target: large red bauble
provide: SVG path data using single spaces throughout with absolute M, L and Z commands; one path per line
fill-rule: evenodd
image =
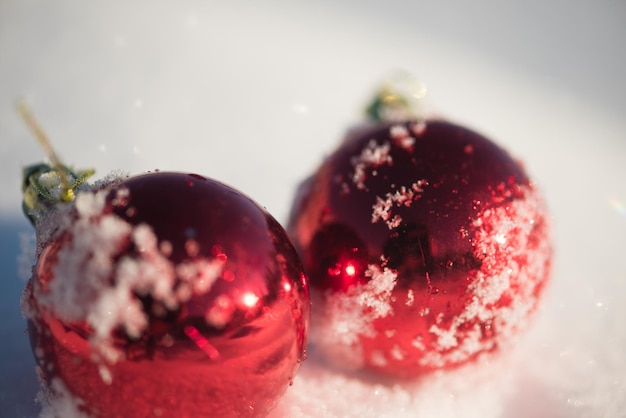
M 545 207 L 522 167 L 502 149 L 482 136 L 465 128 L 442 121 L 373 123 L 350 131 L 341 146 L 326 159 L 314 175 L 302 184 L 294 205 L 288 229 L 301 255 L 310 280 L 313 305 L 312 348 L 320 351 L 334 363 L 355 369 L 364 368 L 396 376 L 413 377 L 427 371 L 463 364 L 500 347 L 526 324 L 548 279 L 551 251 Z
M 41 248 L 36 268 L 25 292 L 24 307 L 28 318 L 31 343 L 44 383 L 59 405 L 71 401 L 71 408 L 95 417 L 227 417 L 264 416 L 290 384 L 304 356 L 310 313 L 308 289 L 299 259 L 283 228 L 263 209 L 237 191 L 218 182 L 193 174 L 157 172 L 126 179 L 96 192 L 80 192 L 72 206 L 60 210 L 40 225 Z

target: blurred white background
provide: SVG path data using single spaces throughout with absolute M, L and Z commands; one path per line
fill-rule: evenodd
M 378 386 L 326 370 L 311 360 L 275 413 L 290 416 L 471 416 L 620 417 L 626 410 L 626 245 L 626 48 L 626 3 L 620 0 L 582 1 L 359 1 L 158 1 L 83 2 L 76 0 L 0 0 L 0 171 L 5 187 L 0 194 L 0 417 L 35 417 L 39 411 L 33 400 L 38 388 L 18 303 L 23 282 L 16 271 L 21 235 L 30 231 L 20 212 L 20 178 L 22 166 L 42 160 L 42 152 L 15 112 L 15 101 L 27 99 L 64 161 L 79 168 L 94 167 L 101 176 L 117 167 L 135 173 L 153 169 L 195 171 L 235 186 L 268 208 L 281 221 L 286 220 L 295 187 L 331 151 L 345 130 L 359 121 L 360 112 L 378 82 L 392 70 L 404 69 L 418 76 L 428 87 L 428 113 L 454 120 L 486 134 L 525 161 L 526 167 L 544 191 L 553 212 L 557 253 L 553 283 L 536 323 L 509 362 L 496 368 L 490 384 L 458 389 L 454 381 L 480 372 L 466 370 L 438 381 L 436 389 Z M 508 391 L 489 392 L 506 380 Z M 327 391 L 311 390 L 324 380 Z

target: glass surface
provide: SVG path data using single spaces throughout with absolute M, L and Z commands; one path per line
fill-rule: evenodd
M 88 3 L 31 1 L 0 2 L 0 170 L 5 187 L 0 195 L 0 291 L 0 411 L 10 417 L 37 417 L 37 382 L 19 301 L 24 282 L 17 259 L 31 248 L 30 228 L 20 211 L 21 168 L 42 160 L 43 153 L 17 115 L 13 102 L 26 98 L 66 164 L 97 169 L 96 178 L 118 168 L 136 173 L 157 169 L 195 172 L 233 185 L 267 208 L 279 221 L 286 222 L 297 184 L 311 173 L 334 148 L 348 127 L 355 126 L 375 87 L 391 70 L 402 69 L 414 74 L 428 87 L 423 109 L 430 116 L 445 118 L 487 135 L 521 161 L 543 191 L 551 212 L 555 239 L 554 275 L 533 326 L 513 350 L 485 367 L 462 369 L 407 386 L 336 371 L 312 352 L 272 416 L 402 416 L 418 410 L 426 416 L 524 417 L 529 416 L 581 417 L 596 416 L 621 417 L 626 407 L 626 330 L 622 323 L 626 315 L 626 165 L 626 120 L 626 57 L 621 53 L 626 35 L 626 6 L 620 1 L 443 2 L 393 0 L 385 2 L 342 1 L 234 3 L 185 1 L 173 3 L 145 1 Z

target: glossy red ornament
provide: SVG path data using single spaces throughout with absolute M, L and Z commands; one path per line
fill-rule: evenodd
M 379 122 L 367 124 L 349 132 L 345 140 L 301 186 L 292 211 L 288 229 L 301 255 L 310 280 L 313 305 L 312 349 L 320 350 L 331 362 L 354 369 L 364 368 L 395 376 L 412 377 L 431 370 L 460 365 L 499 348 L 525 326 L 548 280 L 551 256 L 546 209 L 534 186 L 520 165 L 501 148 L 479 134 L 448 122 L 432 121 Z
M 309 324 L 309 299 L 307 283 L 298 257 L 283 228 L 262 208 L 237 191 L 214 180 L 193 174 L 157 172 L 121 180 L 100 190 L 79 192 L 74 202 L 41 221 L 39 228 L 40 252 L 33 277 L 27 285 L 23 305 L 28 318 L 31 343 L 41 375 L 58 409 L 68 407 L 94 417 L 224 417 L 265 416 L 288 386 L 303 359 Z

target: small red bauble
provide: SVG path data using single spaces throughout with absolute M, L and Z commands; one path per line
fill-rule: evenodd
M 282 227 L 268 213 L 235 189 L 195 174 L 152 173 L 122 180 L 97 191 L 79 191 L 71 204 L 57 208 L 39 224 L 40 251 L 34 274 L 27 286 L 23 304 L 28 318 L 31 343 L 43 380 L 53 396 L 62 400 L 73 399 L 73 407 L 93 417 L 233 417 L 266 415 L 291 382 L 303 358 L 309 323 L 309 298 L 307 285 L 298 256 Z M 46 237 L 45 229 L 53 229 Z
M 546 210 L 535 188 L 520 165 L 503 150 L 479 134 L 446 121 L 377 122 L 352 130 L 338 149 L 326 159 L 314 175 L 302 184 L 295 202 L 288 229 L 301 255 L 310 280 L 313 305 L 312 344 L 332 361 L 345 367 L 369 369 L 396 376 L 411 377 L 430 370 L 460 365 L 498 348 L 526 324 L 548 279 L 551 255 Z

